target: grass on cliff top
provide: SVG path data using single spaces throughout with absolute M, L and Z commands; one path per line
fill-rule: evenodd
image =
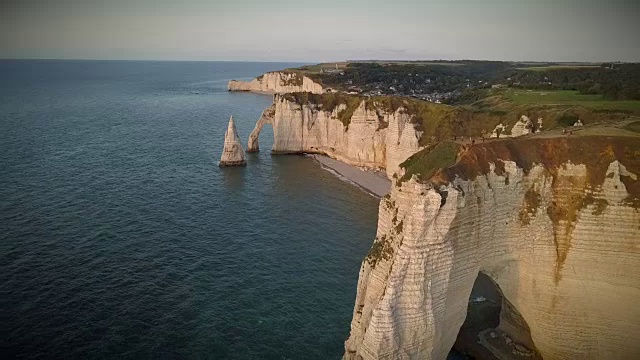
M 512 161 L 527 174 L 536 165 L 542 166 L 555 177 L 558 171 L 568 163 L 587 165 L 587 174 L 585 188 L 596 189 L 604 183 L 606 177 L 614 176 L 608 170 L 611 163 L 616 160 L 623 164 L 630 173 L 640 173 L 640 137 L 618 129 L 622 135 L 603 135 L 591 134 L 567 136 L 563 135 L 497 140 L 464 147 L 450 141 L 441 142 L 416 153 L 400 165 L 406 172 L 398 181 L 398 185 L 416 175 L 419 182 L 431 182 L 437 184 L 449 182 L 458 177 L 465 180 L 472 180 L 483 174 L 489 174 L 494 163 L 494 172 L 498 175 L 505 175 L 504 161 Z M 620 180 L 624 183 L 628 195 L 623 201 L 635 208 L 640 208 L 640 182 L 628 176 L 621 176 Z M 606 204 L 587 198 L 580 208 L 594 204 L 594 212 L 602 212 Z M 537 199 L 529 199 L 533 208 Z M 526 214 L 522 214 L 521 220 L 526 221 Z
M 288 93 L 283 95 L 284 98 L 302 105 L 312 104 L 318 109 L 324 111 L 332 111 L 341 105 L 347 106 L 337 114 L 340 121 L 348 128 L 354 112 L 363 101 L 367 110 L 375 111 L 379 114 L 395 113 L 400 108 L 402 113 L 410 116 L 415 129 L 423 133 L 418 144 L 425 146 L 459 135 L 454 129 L 455 108 L 447 105 L 437 104 L 405 97 L 388 96 L 366 97 L 341 93 L 332 93 L 316 94 L 304 92 L 306 93 Z M 383 117 L 379 116 L 381 129 L 388 125 L 381 122 Z
M 303 78 L 304 76 L 298 72 L 292 71 L 288 71 L 284 72 L 292 76 L 288 79 L 283 80 L 283 81 L 282 85 L 287 86 L 302 86 L 303 84 Z
M 331 63 L 321 63 L 313 65 L 306 65 L 296 68 L 290 68 L 286 70 L 293 71 L 298 71 L 302 72 L 306 74 L 320 73 L 321 70 L 328 71 L 335 71 L 337 64 L 338 70 L 342 70 L 346 69 L 346 68 L 349 63 L 345 62 L 335 62 Z
M 453 61 L 405 61 L 399 60 L 395 61 L 381 60 L 368 60 L 364 61 L 353 61 L 333 62 L 305 65 L 295 68 L 291 68 L 285 69 L 291 71 L 301 71 L 307 73 L 320 73 L 321 70 L 328 71 L 335 71 L 337 65 L 338 70 L 345 70 L 349 65 L 353 64 L 362 63 L 386 65 L 410 65 L 433 66 L 462 66 L 466 63 Z
M 420 182 L 427 182 L 438 170 L 452 166 L 456 163 L 457 155 L 459 149 L 459 145 L 451 141 L 444 141 L 424 149 L 416 153 L 399 165 L 405 169 L 405 174 L 399 179 L 399 183 L 409 180 L 415 174 Z
M 337 117 L 347 129 L 355 111 L 363 101 L 367 110 L 377 112 L 381 128 L 388 127 L 382 115 L 399 111 L 410 116 L 410 120 L 416 130 L 421 132 L 419 146 L 427 146 L 458 137 L 479 137 L 483 134 L 488 137 L 496 125 L 503 123 L 508 129 L 505 134 L 510 134 L 511 128 L 525 114 L 536 124 L 539 117 L 543 119 L 543 130 L 572 126 L 580 118 L 585 125 L 592 125 L 598 123 L 615 123 L 640 113 L 640 106 L 635 110 L 628 110 L 613 107 L 618 105 L 635 107 L 640 101 L 611 101 L 599 100 L 589 95 L 580 95 L 572 91 L 523 91 L 508 89 L 509 90 L 490 91 L 487 96 L 468 105 L 460 106 L 453 106 L 438 104 L 406 97 L 390 96 L 367 97 L 342 93 L 313 94 L 309 93 L 289 93 L 282 96 L 301 105 L 312 104 L 318 109 L 331 112 L 342 104 L 345 108 L 338 112 Z
M 538 118 L 543 118 L 543 130 L 547 130 L 571 126 L 580 118 L 585 125 L 615 123 L 635 115 L 640 115 L 640 101 L 612 101 L 604 100 L 598 95 L 581 95 L 574 91 L 540 91 L 512 89 L 488 90 L 484 97 L 468 105 L 457 107 L 462 110 L 459 116 L 464 118 L 463 122 L 467 133 L 471 136 L 476 136 L 483 131 L 490 132 L 497 124 L 502 123 L 508 127 L 507 135 L 522 114 L 527 116 L 536 124 Z
M 333 93 L 317 94 L 306 92 L 300 92 L 296 93 L 288 93 L 281 96 L 290 101 L 295 102 L 300 105 L 313 105 L 319 110 L 331 112 L 341 105 L 345 105 L 347 107 L 338 112 L 338 119 L 348 128 L 352 115 L 364 99 L 357 96 L 353 96 L 341 93 Z
M 382 96 L 367 98 L 366 103 L 367 109 L 379 110 L 386 113 L 392 113 L 400 109 L 400 113 L 411 116 L 411 122 L 414 126 L 415 130 L 422 132 L 419 142 L 419 146 L 427 146 L 444 140 L 451 139 L 454 135 L 461 136 L 456 129 L 456 122 L 458 110 L 454 107 L 442 104 L 437 104 L 425 101 L 404 97 Z
M 526 91 L 528 98 L 524 97 L 514 101 L 510 96 L 516 96 L 510 91 L 493 92 L 490 96 L 467 106 L 452 106 L 428 102 L 410 98 L 390 96 L 365 98 L 367 109 L 381 110 L 387 113 L 392 113 L 402 108 L 401 112 L 410 115 L 415 129 L 422 132 L 419 142 L 419 146 L 427 146 L 456 137 L 479 137 L 484 133 L 487 137 L 500 122 L 508 127 L 506 134 L 510 134 L 511 128 L 525 114 L 537 125 L 538 118 L 543 118 L 543 130 L 572 126 L 580 118 L 585 125 L 600 123 L 616 123 L 635 114 L 640 114 L 640 101 L 609 101 L 597 99 L 571 91 L 554 91 L 547 94 L 537 96 Z M 544 101 L 538 98 L 544 97 Z
M 559 105 L 580 106 L 595 110 L 606 109 L 628 111 L 633 111 L 640 110 L 640 100 L 630 100 L 616 101 L 606 100 L 600 95 L 585 95 L 573 90 L 557 90 L 549 91 L 531 90 L 509 89 L 505 91 L 503 96 L 516 104 L 537 105 Z
M 287 86 L 302 86 L 303 84 L 303 75 L 301 75 L 300 71 L 296 71 L 295 69 L 285 69 L 285 70 L 270 72 L 268 73 L 282 73 L 292 75 L 290 79 L 285 79 L 282 83 L 282 85 Z M 257 76 L 256 79 L 260 81 L 264 78 L 264 73 L 263 75 Z
M 526 67 L 516 68 L 519 70 L 525 70 L 529 71 L 542 72 L 554 70 L 565 70 L 569 69 L 574 70 L 600 68 L 600 65 L 552 65 L 548 66 L 540 66 Z

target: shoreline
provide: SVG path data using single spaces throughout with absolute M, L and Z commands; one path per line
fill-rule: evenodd
M 347 164 L 324 155 L 314 154 L 309 154 L 309 156 L 326 168 L 334 172 L 339 176 L 343 177 L 353 184 L 359 187 L 374 196 L 380 198 L 388 194 L 391 190 L 391 182 L 383 173 L 370 170 L 361 170 L 359 167 Z
M 252 93 L 257 94 L 268 95 L 272 96 L 278 93 L 274 91 L 250 90 L 235 90 L 229 89 L 226 91 L 230 92 L 243 93 Z

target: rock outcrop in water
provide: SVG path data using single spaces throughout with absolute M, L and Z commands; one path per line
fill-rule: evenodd
M 391 112 L 367 108 L 365 101 L 355 102 L 351 108 L 352 114 L 347 117 L 343 114 L 347 110 L 348 104 L 339 104 L 329 110 L 322 107 L 326 104 L 298 101 L 288 95 L 275 95 L 273 104 L 264 111 L 248 140 L 248 152 L 259 151 L 258 138 L 265 124 L 273 125 L 274 141 L 272 151 L 276 153 L 320 153 L 352 165 L 385 170 L 390 178 L 398 169 L 401 162 L 420 149 L 419 142 L 421 134 L 411 121 L 411 116 L 400 109 Z
M 496 141 L 465 147 L 450 144 L 431 151 L 423 150 L 403 163 L 404 175 L 380 204 L 377 237 L 361 268 L 350 334 L 345 344 L 345 359 L 445 359 L 467 314 L 467 305 L 473 284 L 480 270 L 489 275 L 528 325 L 533 343 L 544 359 L 634 359 L 640 354 L 640 309 L 637 305 L 640 293 L 640 139 L 633 135 L 613 137 L 595 136 L 521 139 Z M 434 170 L 433 163 L 445 169 Z
M 296 72 L 291 72 L 281 71 L 279 72 L 269 72 L 248 82 L 243 81 L 231 80 L 228 84 L 228 91 L 248 91 L 261 92 L 277 93 L 308 92 L 318 94 L 324 93 L 323 87 L 311 79 Z
M 224 146 L 219 166 L 242 166 L 246 164 L 245 154 L 239 137 L 236 128 L 232 115 L 229 121 L 228 128 L 225 134 Z

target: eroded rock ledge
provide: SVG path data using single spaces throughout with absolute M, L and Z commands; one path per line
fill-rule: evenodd
M 530 327 L 532 341 L 544 359 L 631 359 L 640 354 L 640 310 L 636 305 L 640 292 L 640 143 L 639 137 L 579 137 L 539 138 L 499 141 L 467 147 L 455 147 L 457 162 L 434 172 L 427 167 L 440 162 L 420 152 L 403 164 L 406 174 L 380 203 L 377 236 L 369 254 L 362 264 L 350 335 L 345 344 L 345 359 L 445 359 L 465 318 L 470 292 L 479 271 L 489 274 Z M 429 172 L 433 175 L 425 179 L 416 174 Z

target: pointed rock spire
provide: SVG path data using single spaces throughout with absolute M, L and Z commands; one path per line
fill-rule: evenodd
M 232 116 L 231 116 L 225 136 L 224 147 L 219 165 L 220 166 L 241 166 L 246 164 L 245 154 L 241 144 L 240 139 L 237 133 L 236 127 Z

